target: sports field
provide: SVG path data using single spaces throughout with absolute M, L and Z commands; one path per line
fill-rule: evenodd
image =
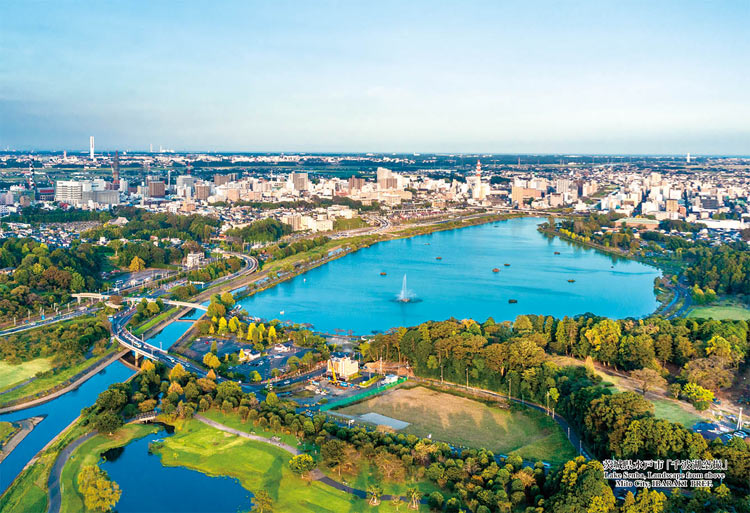
M 4 361 L 0 361 L 0 391 L 5 390 L 36 375 L 37 373 L 49 370 L 51 366 L 49 359 L 45 358 L 40 358 L 17 364 L 11 364 Z
M 411 424 L 398 432 L 424 437 L 431 434 L 433 439 L 457 445 L 478 448 L 483 447 L 502 454 L 517 454 L 526 459 L 554 462 L 566 461 L 576 456 L 576 452 L 562 431 L 552 419 L 535 410 L 514 412 L 470 399 L 422 387 L 394 389 L 361 403 L 346 407 L 336 411 L 350 415 L 361 415 L 375 413 Z

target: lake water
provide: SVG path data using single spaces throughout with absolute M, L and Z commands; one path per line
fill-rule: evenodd
M 33 456 L 77 417 L 82 409 L 92 405 L 100 392 L 104 390 L 111 384 L 126 381 L 134 371 L 117 360 L 96 375 L 82 384 L 79 388 L 63 395 L 45 404 L 11 413 L 0 415 L 0 421 L 15 421 L 32 417 L 46 415 L 45 419 L 38 424 L 0 465 L 0 493 L 4 492 L 11 483 Z
M 589 312 L 614 318 L 641 317 L 652 313 L 658 305 L 653 289 L 654 279 L 660 275 L 660 270 L 637 262 L 613 258 L 600 252 L 545 237 L 536 230 L 542 218 L 520 218 L 380 243 L 338 259 L 241 301 L 241 305 L 253 316 L 312 324 L 316 330 L 332 333 L 336 330 L 350 330 L 356 334 L 368 334 L 398 326 L 412 326 L 428 320 L 443 320 L 451 317 L 484 320 L 491 316 L 497 321 L 516 319 L 517 315 L 535 313 L 559 317 Z M 404 274 L 414 301 L 405 303 L 395 301 L 401 290 Z M 518 304 L 509 304 L 509 299 L 516 299 Z
M 238 480 L 226 477 L 213 477 L 187 468 L 162 466 L 159 455 L 148 454 L 149 442 L 169 436 L 163 431 L 134 441 L 127 445 L 114 460 L 102 462 L 100 465 L 122 489 L 122 496 L 116 507 L 117 513 L 155 513 L 190 512 L 233 513 L 250 510 L 252 494 L 240 485 Z

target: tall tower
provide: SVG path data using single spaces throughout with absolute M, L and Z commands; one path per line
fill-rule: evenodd
M 119 167 L 120 169 L 119 156 L 118 151 L 116 151 L 114 159 L 112 165 L 113 180 L 113 184 L 117 187 L 119 187 Z
M 481 163 L 479 159 L 478 160 L 476 166 L 476 175 L 479 176 L 481 175 Z
M 686 158 L 686 163 L 691 163 L 691 154 L 689 153 L 687 153 Z
M 93 161 L 95 152 L 94 136 L 90 136 L 90 157 Z

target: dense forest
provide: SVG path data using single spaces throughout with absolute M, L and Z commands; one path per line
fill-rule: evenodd
M 4 241 L 0 249 L 0 267 L 12 269 L 9 274 L 0 274 L 0 316 L 6 319 L 16 316 L 20 319 L 30 311 L 37 313 L 43 308 L 49 310 L 55 303 L 60 304 L 67 301 L 72 293 L 87 290 L 97 290 L 100 284 L 100 274 L 105 258 L 103 249 L 87 243 L 80 243 L 68 248 L 58 248 L 51 250 L 46 245 L 27 238 L 12 238 Z
M 255 221 L 244 227 L 227 230 L 226 236 L 236 238 L 244 242 L 254 243 L 273 242 L 278 240 L 285 235 L 291 234 L 292 230 L 290 226 L 272 218 L 268 218 Z
M 101 353 L 109 341 L 109 329 L 101 319 L 88 317 L 83 317 L 68 322 L 51 325 L 32 330 L 6 336 L 0 339 L 0 359 L 13 363 L 18 363 L 38 358 L 51 357 L 54 367 L 66 367 L 82 361 L 88 352 L 92 350 L 94 354 Z

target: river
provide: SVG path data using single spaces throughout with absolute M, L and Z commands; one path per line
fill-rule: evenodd
M 0 415 L 0 421 L 15 421 L 31 417 L 46 415 L 46 418 L 35 427 L 0 465 L 0 494 L 4 492 L 25 466 L 43 447 L 64 429 L 78 416 L 83 408 L 90 406 L 94 403 L 99 393 L 107 388 L 110 384 L 125 381 L 133 374 L 133 370 L 118 361 L 116 361 L 77 388 L 47 403 L 30 408 L 6 414 Z
M 537 231 L 540 218 L 519 218 L 471 227 L 379 243 L 350 254 L 240 301 L 241 306 L 253 316 L 312 324 L 316 330 L 330 333 L 344 329 L 362 335 L 385 330 L 397 326 L 411 326 L 429 320 L 443 320 L 451 317 L 484 320 L 491 316 L 497 321 L 516 319 L 516 315 L 534 313 L 559 317 L 589 312 L 614 318 L 641 317 L 652 313 L 658 305 L 653 289 L 653 280 L 661 275 L 658 269 L 633 261 L 615 258 L 597 251 L 546 237 Z M 405 277 L 411 302 L 396 302 Z

